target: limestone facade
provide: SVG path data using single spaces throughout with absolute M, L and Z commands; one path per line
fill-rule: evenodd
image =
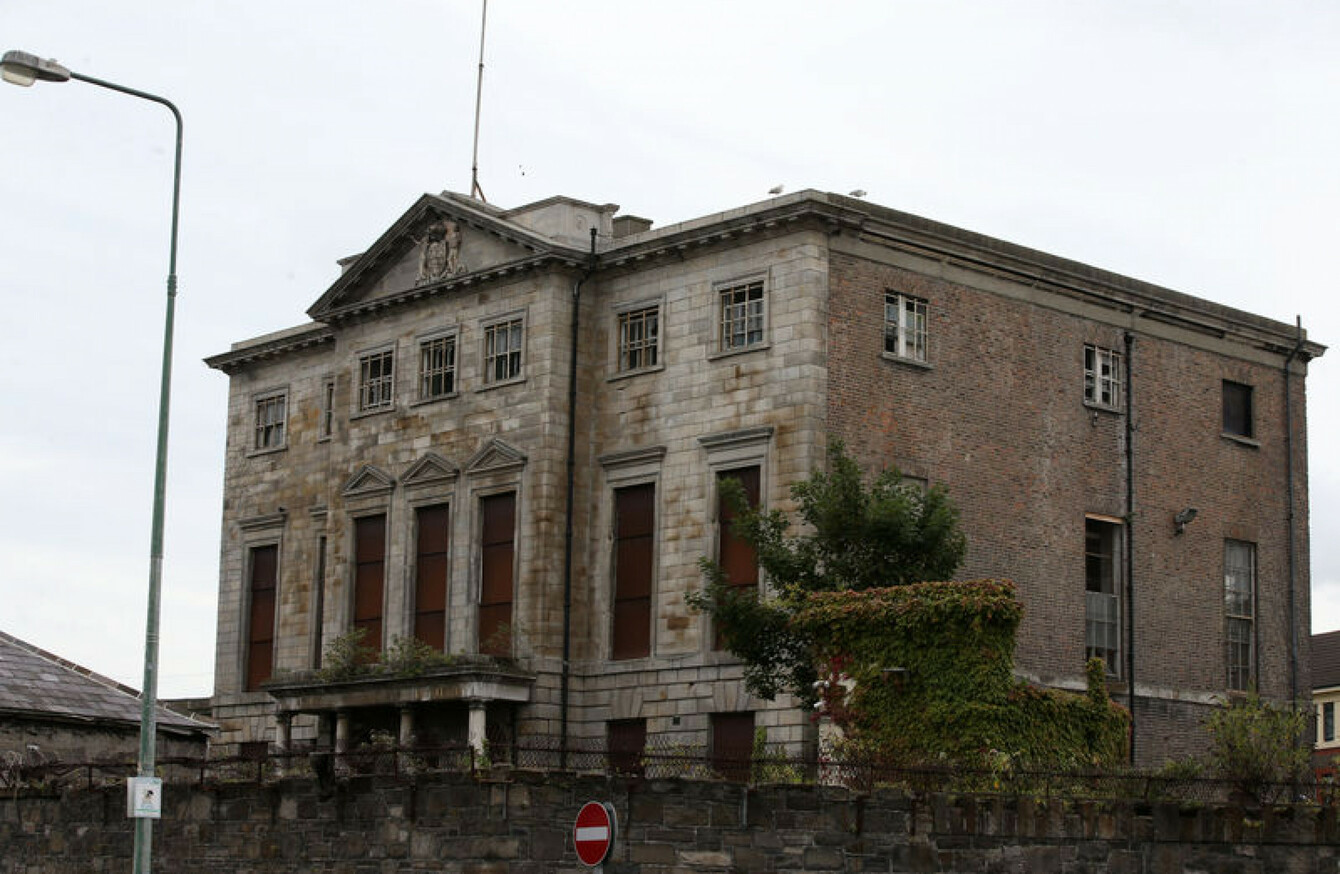
M 230 376 L 214 715 L 228 742 L 350 740 L 349 711 L 398 710 L 401 734 L 433 735 L 428 723 L 482 730 L 600 739 L 611 721 L 640 721 L 648 736 L 706 744 L 719 714 L 749 714 L 771 741 L 800 744 L 813 736 L 809 718 L 789 701 L 753 701 L 704 618 L 689 611 L 683 596 L 700 585 L 699 558 L 717 554 L 716 483 L 720 473 L 757 468 L 763 504 L 789 509 L 789 486 L 822 464 L 829 437 L 842 437 L 862 461 L 946 486 L 962 511 L 970 546 L 964 575 L 1014 578 L 1027 609 L 1017 662 L 1027 678 L 1064 687 L 1082 683 L 1086 635 L 1086 532 L 1115 537 L 1116 658 L 1112 694 L 1136 704 L 1137 748 L 1148 760 L 1195 747 L 1195 709 L 1228 692 L 1228 634 L 1251 634 L 1244 669 L 1273 698 L 1307 687 L 1308 568 L 1304 374 L 1322 350 L 1293 327 L 850 198 L 806 191 L 662 229 L 606 206 L 559 197 L 507 212 L 455 194 L 424 195 L 308 310 L 312 323 L 240 343 L 207 362 Z M 373 680 L 378 691 L 313 678 L 327 647 L 370 609 L 356 602 L 359 518 L 383 519 L 376 626 L 382 647 L 414 635 L 421 509 L 438 507 L 446 521 L 444 650 L 460 659 L 439 681 Z M 649 628 L 635 658 L 615 653 L 617 495 L 636 487 L 651 495 Z M 512 495 L 510 622 L 481 626 L 481 592 L 488 587 L 483 507 L 494 496 Z M 1252 546 L 1250 623 L 1225 621 L 1225 542 Z M 1225 433 L 1223 393 L 1247 388 L 1249 434 Z M 1090 381 L 1120 396 L 1085 396 L 1096 353 L 1110 369 Z M 277 560 L 272 595 L 253 570 L 260 556 Z M 1199 515 L 1175 534 L 1173 515 L 1189 506 Z M 450 387 L 432 367 L 450 347 Z M 501 669 L 477 656 L 500 648 L 511 660 Z

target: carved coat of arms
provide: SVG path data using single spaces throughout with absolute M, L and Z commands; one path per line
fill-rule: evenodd
M 443 219 L 430 224 L 423 238 L 418 241 L 422 246 L 420 254 L 418 284 L 424 284 L 466 272 L 467 267 L 460 259 L 461 233 L 460 226 L 454 221 Z

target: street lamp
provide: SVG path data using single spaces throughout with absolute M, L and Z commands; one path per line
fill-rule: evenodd
M 8 51 L 0 61 L 0 79 L 26 88 L 37 81 L 63 82 L 72 79 L 157 103 L 171 111 L 176 124 L 176 136 L 166 310 L 163 342 L 150 555 L 150 562 L 138 768 L 139 777 L 153 777 L 155 768 L 158 643 L 168 432 L 174 317 L 177 278 L 176 271 L 182 137 L 182 120 L 178 109 L 165 98 L 74 72 L 54 61 L 18 51 Z M 152 818 L 136 817 L 133 872 L 147 874 L 151 867 Z

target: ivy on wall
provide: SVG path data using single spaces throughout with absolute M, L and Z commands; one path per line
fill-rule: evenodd
M 1087 669 L 1088 690 L 1084 695 L 1030 686 L 1013 677 L 1013 652 L 1022 610 L 1013 583 L 1001 579 L 963 582 L 932 582 L 857 591 L 811 593 L 793 619 L 796 631 L 807 640 L 830 676 L 819 686 L 823 705 L 844 734 L 849 748 L 891 760 L 912 762 L 942 760 L 976 763 L 998 755 L 1048 768 L 1118 764 L 1124 759 L 1129 735 L 1129 713 L 1107 697 L 1101 660 L 1092 660 Z

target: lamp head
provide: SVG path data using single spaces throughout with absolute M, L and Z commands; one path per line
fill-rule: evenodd
M 47 81 L 60 82 L 69 80 L 71 76 L 70 71 L 52 59 L 43 59 L 25 52 L 12 50 L 5 53 L 0 62 L 0 78 L 7 82 L 25 87 L 31 86 L 35 81 Z
M 1183 533 L 1185 526 L 1195 519 L 1198 513 L 1197 509 L 1192 507 L 1188 507 L 1177 513 L 1174 518 L 1176 528 L 1174 533 L 1178 535 Z

